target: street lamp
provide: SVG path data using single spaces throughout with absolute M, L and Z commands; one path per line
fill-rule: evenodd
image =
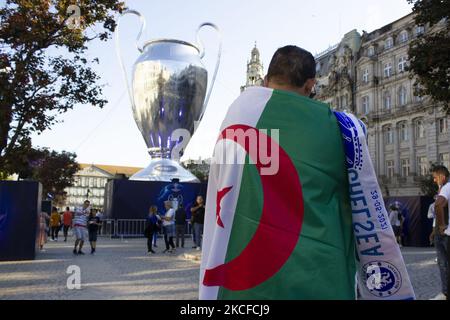
M 86 199 L 88 200 L 89 199 L 89 195 L 91 192 L 89 188 L 87 190 Z

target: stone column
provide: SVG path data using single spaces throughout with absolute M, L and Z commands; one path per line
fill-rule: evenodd
M 398 124 L 395 124 L 393 127 L 394 139 L 394 175 L 400 176 L 401 174 L 400 155 L 399 136 L 399 131 Z
M 385 166 L 385 161 L 384 146 L 385 142 L 384 139 L 384 135 L 383 128 L 381 127 L 378 134 L 378 151 L 379 157 L 378 155 L 379 163 L 379 175 L 386 175 Z
M 410 175 L 415 175 L 417 172 L 416 164 L 416 160 L 415 143 L 415 142 L 414 121 L 412 119 L 409 123 L 409 149 L 410 155 L 409 153 L 410 171 Z

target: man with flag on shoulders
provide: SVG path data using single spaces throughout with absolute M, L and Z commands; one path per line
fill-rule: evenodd
M 287 46 L 277 50 L 270 64 L 264 87 L 252 87 L 243 92 L 230 107 L 221 128 L 221 132 L 216 144 L 210 170 L 205 218 L 203 250 L 200 274 L 200 299 L 356 299 L 356 273 L 361 284 L 368 288 L 359 288 L 362 295 L 368 298 L 414 298 L 402 259 L 390 259 L 391 251 L 385 247 L 395 243 L 391 227 L 387 232 L 388 236 L 380 235 L 381 225 L 373 208 L 366 189 L 367 175 L 357 176 L 362 167 L 362 158 L 366 156 L 360 144 L 364 137 L 365 128 L 350 127 L 355 136 L 346 137 L 359 148 L 351 151 L 342 141 L 346 125 L 354 122 L 346 114 L 335 115 L 326 104 L 310 99 L 315 85 L 315 59 L 308 51 L 295 46 Z M 368 205 L 365 221 L 361 221 L 358 209 L 361 204 Z M 361 166 L 355 169 L 348 164 L 353 155 L 353 165 Z M 371 166 L 370 158 L 364 164 Z M 406 295 L 402 287 L 406 283 Z M 384 256 L 385 251 L 389 254 L 386 260 Z

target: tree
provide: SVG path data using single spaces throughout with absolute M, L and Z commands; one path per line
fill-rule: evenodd
M 201 171 L 197 169 L 193 169 L 192 171 L 191 169 L 191 173 L 195 176 L 201 181 L 199 182 L 207 182 L 208 180 L 208 176 L 206 175 Z
M 123 11 L 123 3 L 117 0 L 6 0 L 4 7 L 0 8 L 0 171 L 4 174 L 13 173 L 16 169 L 17 157 L 26 156 L 31 147 L 30 134 L 34 132 L 39 134 L 56 122 L 58 115 L 65 112 L 79 104 L 88 104 L 102 108 L 107 102 L 102 96 L 102 86 L 98 84 L 99 77 L 92 68 L 92 64 L 99 63 L 98 58 L 90 61 L 86 58 L 87 44 L 96 39 L 107 41 L 115 27 L 114 13 Z M 80 8 L 80 16 L 76 15 L 76 8 Z
M 450 13 L 450 0 L 408 0 L 408 3 L 414 4 L 413 11 L 415 14 L 415 21 L 417 25 L 424 26 L 428 24 L 432 31 L 419 37 L 415 40 L 411 42 L 408 54 L 410 58 L 410 65 L 409 69 L 417 78 L 415 85 L 416 93 L 421 96 L 427 95 L 431 96 L 434 101 L 443 105 L 445 110 L 449 113 L 450 93 L 450 25 L 449 21 Z
M 22 158 L 22 162 L 18 163 L 17 167 L 19 168 L 19 177 L 23 179 L 29 179 L 36 180 L 42 183 L 43 189 L 42 195 L 45 200 L 49 195 L 54 199 L 61 201 L 64 200 L 66 195 L 65 188 L 72 186 L 74 179 L 74 175 L 80 168 L 76 160 L 76 155 L 73 153 L 69 153 L 64 151 L 60 153 L 43 148 L 44 149 L 30 149 L 28 152 L 27 158 Z

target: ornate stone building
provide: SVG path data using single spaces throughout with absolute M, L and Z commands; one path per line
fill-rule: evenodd
M 421 194 L 419 183 L 420 177 L 428 173 L 431 163 L 440 163 L 448 167 L 450 166 L 450 132 L 448 128 L 448 116 L 428 97 L 417 96 L 414 91 L 414 81 L 407 69 L 409 43 L 427 32 L 434 32 L 427 26 L 417 26 L 412 13 L 373 32 L 360 34 L 355 30 L 346 34 L 340 43 L 316 55 L 317 67 L 317 99 L 330 104 L 333 109 L 349 111 L 355 114 L 365 122 L 368 128 L 368 143 L 371 156 L 384 196 L 413 196 Z M 434 28 L 440 28 L 439 24 Z
M 84 164 L 80 164 L 80 169 L 74 176 L 74 185 L 66 189 L 67 197 L 64 206 L 68 206 L 72 209 L 77 206 L 80 206 L 87 199 L 91 201 L 91 205 L 93 208 L 102 209 L 104 204 L 105 185 L 109 180 L 117 178 L 128 178 L 143 168 L 141 168 L 104 165 Z
M 245 90 L 247 87 L 254 86 L 259 86 L 263 85 L 264 79 L 264 74 L 263 65 L 260 59 L 260 53 L 256 46 L 256 42 L 251 54 L 251 59 L 247 63 L 247 75 L 246 84 L 243 86 L 241 86 L 241 92 Z
M 361 37 L 356 31 L 349 32 L 339 44 L 316 56 L 318 77 L 318 99 L 329 103 L 334 109 L 352 111 L 367 124 L 369 149 L 384 194 L 392 196 L 411 196 L 420 194 L 419 179 L 427 173 L 431 163 L 441 163 L 449 167 L 450 159 L 448 117 L 427 97 L 417 96 L 414 92 L 414 81 L 407 70 L 409 43 L 426 32 L 433 32 L 426 27 L 415 25 L 413 13 L 370 33 L 364 32 Z
M 419 183 L 420 177 L 428 173 L 431 163 L 440 163 L 449 166 L 449 141 L 448 118 L 442 111 L 440 107 L 433 103 L 429 97 L 421 97 L 414 93 L 414 81 L 407 70 L 408 64 L 408 49 L 411 41 L 430 31 L 427 26 L 416 26 L 413 13 L 402 18 L 370 33 L 363 33 L 362 38 L 362 44 L 355 66 L 356 71 L 355 96 L 356 103 L 354 111 L 358 117 L 363 118 L 368 125 L 370 153 L 384 194 L 394 196 L 418 195 L 421 193 Z

